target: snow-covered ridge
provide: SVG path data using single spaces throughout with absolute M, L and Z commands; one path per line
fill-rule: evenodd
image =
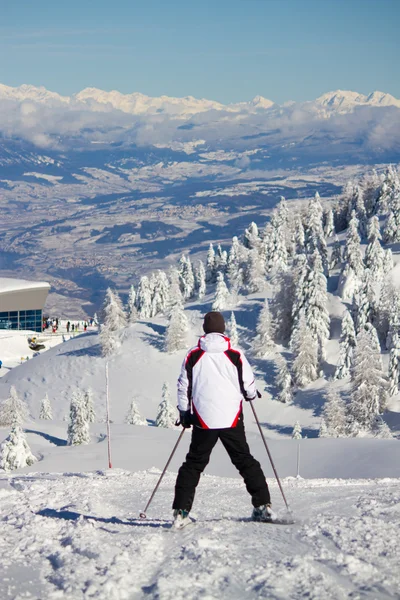
M 198 99 L 191 96 L 180 98 L 166 96 L 152 97 L 136 92 L 129 94 L 124 94 L 116 90 L 106 91 L 97 88 L 89 87 L 71 96 L 63 96 L 55 92 L 49 91 L 42 86 L 38 87 L 24 84 L 18 87 L 12 87 L 0 84 L 0 100 L 11 100 L 19 102 L 24 102 L 28 101 L 48 105 L 60 104 L 86 108 L 94 111 L 117 110 L 130 114 L 139 115 L 163 114 L 179 116 L 188 116 L 212 110 L 235 113 L 240 112 L 251 112 L 268 110 L 279 105 L 259 95 L 247 102 L 234 103 L 225 105 L 219 102 L 206 99 Z M 391 95 L 376 90 L 367 96 L 356 92 L 338 90 L 324 94 L 315 100 L 307 103 L 323 107 L 334 112 L 350 112 L 357 106 L 367 106 L 384 107 L 391 106 L 400 107 L 400 101 Z

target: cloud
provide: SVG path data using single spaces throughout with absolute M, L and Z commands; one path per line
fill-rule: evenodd
M 247 108 L 234 113 L 228 110 L 208 110 L 191 116 L 173 115 L 164 112 L 148 115 L 134 115 L 115 109 L 111 105 L 94 102 L 88 104 L 72 99 L 68 104 L 51 97 L 47 102 L 24 101 L 0 99 L 0 132 L 5 136 L 23 138 L 40 147 L 66 148 L 70 145 L 83 146 L 96 142 L 147 145 L 168 145 L 178 142 L 183 144 L 202 138 L 210 148 L 230 148 L 242 151 L 262 146 L 268 146 L 283 151 L 288 144 L 305 149 L 312 149 L 322 145 L 326 151 L 330 150 L 329 145 L 341 144 L 376 152 L 391 151 L 400 152 L 400 109 L 393 107 L 359 107 L 346 114 L 329 113 L 319 105 L 311 102 L 250 112 Z M 249 167 L 250 159 L 242 157 L 236 166 L 243 168 Z

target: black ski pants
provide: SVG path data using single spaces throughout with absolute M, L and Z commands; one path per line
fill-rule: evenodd
M 212 450 L 219 438 L 227 451 L 232 462 L 243 478 L 247 489 L 252 498 L 252 504 L 256 507 L 270 503 L 270 495 L 267 483 L 259 462 L 251 455 L 246 439 L 243 420 L 239 419 L 237 426 L 233 428 L 219 429 L 203 429 L 197 426 L 193 427 L 191 443 L 186 459 L 179 470 L 175 488 L 175 495 L 173 503 L 173 509 L 181 509 L 190 511 L 194 500 L 195 492 L 201 475 L 209 461 Z

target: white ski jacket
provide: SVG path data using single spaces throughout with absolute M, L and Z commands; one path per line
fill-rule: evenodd
M 218 333 L 209 333 L 199 339 L 198 345 L 188 352 L 183 362 L 181 371 L 178 381 L 178 408 L 183 411 L 192 410 L 202 428 L 210 429 L 231 428 L 236 426 L 242 410 L 242 399 L 254 400 L 257 394 L 252 370 L 244 354 L 239 350 L 232 348 L 228 337 Z

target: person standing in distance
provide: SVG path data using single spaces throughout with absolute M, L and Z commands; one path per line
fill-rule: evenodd
M 177 528 L 183 527 L 190 522 L 189 514 L 194 500 L 195 492 L 201 475 L 209 461 L 211 452 L 219 439 L 227 451 L 231 460 L 243 478 L 254 507 L 252 517 L 254 521 L 271 521 L 273 517 L 270 495 L 267 483 L 259 462 L 251 454 L 246 439 L 242 408 L 242 399 L 250 401 L 262 395 L 256 390 L 253 372 L 243 352 L 231 347 L 229 338 L 225 336 L 225 323 L 222 313 L 213 311 L 205 315 L 203 325 L 204 335 L 199 340 L 197 346 L 189 350 L 184 360 L 178 382 L 178 407 L 180 415 L 180 425 L 186 428 L 193 426 L 190 448 L 185 461 L 179 469 L 175 487 L 175 495 L 173 503 L 173 525 Z

